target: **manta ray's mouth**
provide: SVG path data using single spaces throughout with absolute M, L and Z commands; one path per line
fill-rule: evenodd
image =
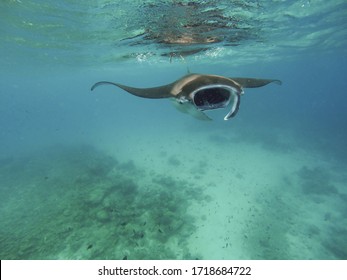
M 243 92 L 238 89 L 230 86 L 215 84 L 201 87 L 194 91 L 190 95 L 191 99 L 196 108 L 201 111 L 218 109 L 227 107 L 231 102 L 231 108 L 228 114 L 224 118 L 225 121 L 234 116 L 235 116 L 239 108 L 240 100 L 240 96 Z

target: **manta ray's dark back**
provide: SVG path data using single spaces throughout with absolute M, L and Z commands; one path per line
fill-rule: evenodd
M 241 95 L 244 93 L 243 88 L 256 88 L 264 86 L 270 83 L 282 84 L 281 80 L 273 79 L 265 79 L 241 77 L 230 78 L 216 75 L 193 74 L 189 74 L 169 84 L 161 86 L 148 88 L 140 88 L 132 87 L 117 83 L 105 81 L 101 81 L 94 84 L 91 88 L 92 90 L 101 85 L 112 85 L 118 87 L 131 94 L 140 97 L 153 99 L 166 98 L 170 98 L 176 102 L 176 107 L 180 112 L 188 113 L 197 118 L 206 120 L 210 118 L 203 111 L 225 108 L 230 105 L 230 110 L 223 120 L 228 120 L 236 115 L 239 109 Z

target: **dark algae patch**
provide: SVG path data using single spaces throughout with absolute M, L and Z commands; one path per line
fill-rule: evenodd
M 331 183 L 332 179 L 329 171 L 321 167 L 311 167 L 304 166 L 298 171 L 298 175 L 301 180 L 301 185 L 302 189 L 305 194 L 312 194 L 325 195 L 336 194 L 337 190 L 335 186 Z
M 2 178 L 5 185 L 0 191 L 1 208 L 0 255 L 1 259 L 187 259 L 199 257 L 190 253 L 188 247 L 188 239 L 196 230 L 194 218 L 189 211 L 190 203 L 203 200 L 202 190 L 179 179 L 165 176 L 148 171 L 139 169 L 133 161 L 121 162 L 89 146 L 76 146 L 74 147 L 55 147 L 37 154 L 4 162 L 1 167 Z

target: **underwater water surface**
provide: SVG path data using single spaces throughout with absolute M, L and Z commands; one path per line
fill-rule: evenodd
M 9 0 L 0 2 L 0 117 L 0 259 L 347 259 L 347 98 L 346 94 L 347 52 L 346 1 L 109 1 L 24 1 Z M 91 92 L 90 87 L 101 79 L 137 87 L 152 87 L 168 84 L 188 73 L 214 74 L 230 77 L 250 77 L 280 79 L 283 85 L 271 84 L 261 88 L 245 89 L 237 116 L 224 122 L 225 110 L 207 112 L 214 121 L 202 121 L 177 111 L 168 99 L 147 99 L 135 97 L 116 87 L 106 86 Z

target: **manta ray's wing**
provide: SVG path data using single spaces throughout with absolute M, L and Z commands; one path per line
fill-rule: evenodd
M 128 92 L 129 93 L 139 97 L 155 99 L 173 97 L 172 93 L 171 95 L 171 90 L 174 84 L 173 83 L 166 85 L 157 87 L 147 88 L 137 88 L 131 87 L 117 83 L 110 82 L 106 81 L 102 81 L 95 83 L 91 88 L 92 91 L 97 87 L 101 85 L 111 85 L 116 86 Z
M 231 79 L 235 81 L 240 84 L 243 88 L 255 88 L 264 86 L 270 83 L 275 83 L 279 85 L 283 84 L 282 83 L 280 80 L 272 79 L 263 79 L 251 78 L 233 77 L 229 79 Z

